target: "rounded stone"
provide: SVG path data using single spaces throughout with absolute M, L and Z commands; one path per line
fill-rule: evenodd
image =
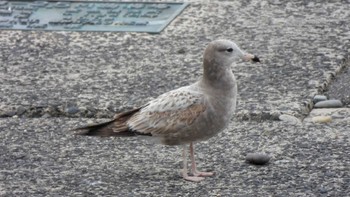
M 270 159 L 270 156 L 267 155 L 262 153 L 248 153 L 246 157 L 246 161 L 252 164 L 259 165 L 264 165 L 268 163 Z
M 72 114 L 78 113 L 80 111 L 78 107 L 72 106 L 70 108 L 69 106 L 66 110 L 67 113 Z
M 321 101 L 326 101 L 327 99 L 327 97 L 323 95 L 315 95 L 313 99 L 313 102 L 316 103 L 320 102 Z
M 285 114 L 283 114 L 279 116 L 279 120 L 280 120 L 284 122 L 288 123 L 292 125 L 302 125 L 302 124 L 301 120 L 291 115 Z
M 11 110 L 13 111 L 8 111 L 0 115 L 1 118 L 6 117 L 12 117 L 16 115 L 16 111 Z
M 328 123 L 332 121 L 332 117 L 330 116 L 316 116 L 312 118 L 312 121 L 315 123 Z
M 328 190 L 326 188 L 322 187 L 320 188 L 319 189 L 320 193 L 324 193 L 323 194 L 328 192 Z
M 314 107 L 317 108 L 339 108 L 343 106 L 342 102 L 339 100 L 327 100 L 325 101 L 321 101 L 315 104 Z
M 17 115 L 21 115 L 25 113 L 26 112 L 26 108 L 22 106 L 19 106 L 17 109 Z
M 182 48 L 178 50 L 177 53 L 180 54 L 185 54 L 186 52 L 184 48 Z

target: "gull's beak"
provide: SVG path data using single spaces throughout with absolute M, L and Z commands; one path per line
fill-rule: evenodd
M 246 61 L 260 62 L 260 60 L 257 56 L 247 53 L 248 54 L 244 54 L 242 59 Z

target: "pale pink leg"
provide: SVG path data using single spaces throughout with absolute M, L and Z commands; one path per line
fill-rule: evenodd
M 195 153 L 194 149 L 194 145 L 192 141 L 190 144 L 190 150 L 191 166 L 191 171 L 192 169 L 193 176 L 198 177 L 204 177 L 213 176 L 214 174 L 214 172 L 202 172 L 197 170 L 197 168 L 195 160 L 194 151 Z
M 188 173 L 187 166 L 188 168 L 187 163 L 187 149 L 185 144 L 183 147 L 183 168 L 181 172 L 184 179 L 189 181 L 198 182 L 204 180 L 204 178 L 203 177 L 193 176 L 189 176 Z

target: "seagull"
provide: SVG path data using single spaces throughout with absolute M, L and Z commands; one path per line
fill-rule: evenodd
M 195 83 L 165 93 L 150 101 L 142 106 L 131 110 L 116 114 L 112 120 L 103 123 L 77 128 L 75 129 L 78 135 L 109 137 L 120 137 L 143 136 L 165 145 L 183 145 L 183 168 L 181 171 L 182 178 L 188 181 L 198 182 L 203 180 L 207 177 L 214 175 L 214 172 L 206 172 L 198 170 L 196 164 L 194 143 L 208 139 L 216 135 L 227 127 L 234 113 L 236 107 L 237 89 L 237 83 L 230 66 L 237 60 L 241 59 L 246 61 L 261 62 L 257 56 L 242 51 L 234 42 L 227 40 L 217 40 L 209 43 L 204 53 L 203 62 L 203 76 Z M 187 158 L 187 146 L 189 145 L 191 164 L 191 172 L 188 171 Z

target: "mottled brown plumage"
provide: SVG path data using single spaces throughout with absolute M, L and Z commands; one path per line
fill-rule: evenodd
M 194 148 L 193 143 L 198 141 L 205 140 L 215 135 L 224 129 L 228 125 L 236 107 L 237 87 L 236 81 L 231 69 L 231 65 L 236 59 L 240 58 L 246 60 L 259 61 L 257 57 L 243 52 L 233 42 L 225 40 L 217 40 L 209 44 L 205 51 L 203 61 L 203 77 L 194 84 L 176 89 L 161 95 L 140 108 L 117 114 L 113 120 L 103 123 L 75 129 L 78 130 L 80 135 L 99 136 L 135 136 L 139 135 L 148 136 L 165 145 L 183 145 L 190 144 L 190 148 L 192 164 L 192 176 L 187 175 L 187 164 L 185 146 L 184 147 L 184 168 L 181 174 L 185 180 L 194 181 L 204 180 L 203 176 L 210 176 L 214 174 L 210 172 L 199 172 L 196 167 L 194 156 Z

